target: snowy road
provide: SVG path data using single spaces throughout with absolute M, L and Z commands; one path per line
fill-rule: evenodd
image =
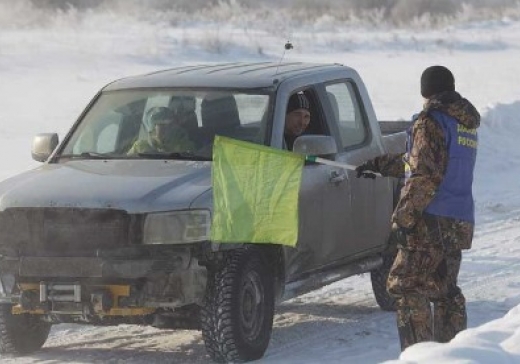
M 382 312 L 377 307 L 370 288 L 369 274 L 347 279 L 306 295 L 284 303 L 278 307 L 271 343 L 266 355 L 259 363 L 316 363 L 316 357 L 327 363 L 344 363 L 346 357 L 351 362 L 370 364 L 397 358 L 399 351 L 393 313 Z M 200 333 L 193 331 L 174 331 L 127 325 L 115 327 L 94 327 L 64 324 L 56 326 L 42 351 L 29 357 L 17 358 L 2 358 L 2 362 L 11 363 L 135 363 L 209 363 Z M 468 300 L 469 326 L 474 327 L 501 316 L 520 302 L 520 214 L 478 226 L 473 250 L 465 253 L 460 282 Z

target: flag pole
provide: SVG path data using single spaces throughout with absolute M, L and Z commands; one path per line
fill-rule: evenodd
M 309 162 L 313 162 L 332 166 L 338 167 L 343 169 L 355 171 L 357 167 L 353 165 L 342 163 L 337 162 L 315 156 L 305 155 L 305 160 Z M 374 172 L 370 172 L 373 173 L 377 176 L 382 176 L 380 175 L 382 174 Z

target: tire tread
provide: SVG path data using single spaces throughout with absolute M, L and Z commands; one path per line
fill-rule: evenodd
M 36 317 L 25 314 L 19 315 L 14 315 L 11 313 L 12 305 L 8 304 L 0 304 L 0 353 L 5 354 L 20 355 L 29 354 L 38 350 L 44 345 L 48 337 L 52 325 L 43 321 Z

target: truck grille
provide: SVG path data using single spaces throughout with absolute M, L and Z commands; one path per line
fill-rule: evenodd
M 0 213 L 0 249 L 10 251 L 15 250 L 24 255 L 31 255 L 36 253 L 46 255 L 73 256 L 82 251 L 94 251 L 100 248 L 111 248 L 129 246 L 135 234 L 131 230 L 131 217 L 126 212 L 119 210 L 71 208 L 10 208 Z

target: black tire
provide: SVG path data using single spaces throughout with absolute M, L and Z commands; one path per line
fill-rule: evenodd
M 15 315 L 11 314 L 12 305 L 8 304 L 0 304 L 0 354 L 22 355 L 32 353 L 40 349 L 45 343 L 48 337 L 52 324 L 44 322 L 37 316 L 25 314 Z
M 378 268 L 371 271 L 371 280 L 373 292 L 377 303 L 382 310 L 387 311 L 396 311 L 396 303 L 394 298 L 388 293 L 387 288 L 387 281 L 389 274 L 391 268 L 395 259 L 397 253 L 397 249 L 391 253 L 384 253 L 382 256 L 383 260 L 383 264 Z
M 219 362 L 239 362 L 255 360 L 263 356 L 269 343 L 272 330 L 275 300 L 274 293 L 274 279 L 261 248 L 253 247 L 228 252 L 223 263 L 208 278 L 207 297 L 201 314 L 202 324 L 202 331 L 207 351 L 213 360 Z
M 215 294 L 215 270 L 211 268 L 208 268 L 208 277 L 205 295 L 203 305 L 201 309 L 200 316 L 202 335 L 205 345 L 206 351 L 215 362 L 224 363 L 226 359 L 220 354 L 219 346 L 217 341 L 216 326 L 214 319 L 216 295 Z

